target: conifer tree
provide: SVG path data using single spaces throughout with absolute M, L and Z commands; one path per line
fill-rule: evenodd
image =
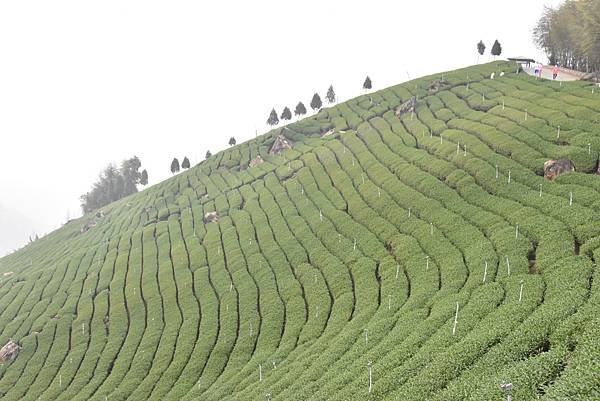
M 140 184 L 144 186 L 148 184 L 148 174 L 146 169 L 144 169 L 141 174 L 140 183 Z
M 478 63 L 479 61 L 479 57 L 484 54 L 486 46 L 485 45 L 481 39 L 477 44 L 477 50 L 479 55 L 478 56 Z
M 316 111 L 320 109 L 322 106 L 322 102 L 320 97 L 317 92 L 313 95 L 313 97 L 310 104 L 311 108 Z
M 300 116 L 305 115 L 307 111 L 306 108 L 302 102 L 299 102 L 296 107 L 294 113 L 296 116 Z
M 363 84 L 363 89 L 368 90 L 370 90 L 372 87 L 372 82 L 369 76 L 367 76 Z
M 181 166 L 184 169 L 189 169 L 190 167 L 190 162 L 186 155 L 183 160 Z
M 272 111 L 271 111 L 268 119 L 267 122 L 268 125 L 273 126 L 277 125 L 279 123 L 279 119 L 277 115 L 277 113 L 273 107 Z
M 282 112 L 281 116 L 281 120 L 289 120 L 293 117 L 292 116 L 290 109 L 286 106 Z
M 211 150 L 207 150 L 205 157 L 207 159 L 211 157 L 212 155 L 213 154 L 209 151 Z
M 335 102 L 336 98 L 336 96 L 332 85 L 331 84 L 327 92 L 326 97 L 327 100 L 330 104 Z
M 234 146 L 236 143 L 236 139 L 232 136 L 229 140 L 228 144 L 231 146 Z
M 491 50 L 491 54 L 495 57 L 498 56 L 502 53 L 502 51 L 501 45 L 498 40 L 494 40 L 496 41 L 494 42 Z
M 180 171 L 180 166 L 179 162 L 177 158 L 174 158 L 171 164 L 171 170 L 172 174 L 174 174 Z

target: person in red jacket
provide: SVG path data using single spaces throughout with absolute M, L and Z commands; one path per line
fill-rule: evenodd
M 558 75 L 559 68 L 556 64 L 554 67 L 553 65 L 552 72 L 553 80 L 555 80 L 556 79 Z

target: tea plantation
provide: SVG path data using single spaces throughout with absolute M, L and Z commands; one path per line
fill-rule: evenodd
M 552 82 L 517 73 L 515 65 L 500 61 L 426 77 L 363 95 L 219 153 L 186 172 L 75 221 L 0 260 L 0 347 L 12 339 L 22 347 L 16 359 L 0 366 L 0 398 L 4 400 L 237 400 L 435 400 L 505 400 L 502 383 L 513 383 L 513 400 L 600 400 L 600 392 L 600 224 L 600 177 L 597 173 L 600 148 L 600 89 L 587 82 Z M 576 168 L 552 181 L 544 179 L 543 163 L 553 159 L 570 159 Z M 292 148 L 269 152 L 279 134 Z

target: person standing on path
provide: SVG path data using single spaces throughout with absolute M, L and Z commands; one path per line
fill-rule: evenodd
M 559 69 L 558 65 L 554 65 L 556 66 L 553 66 L 552 71 L 553 80 L 555 80 L 557 78 Z

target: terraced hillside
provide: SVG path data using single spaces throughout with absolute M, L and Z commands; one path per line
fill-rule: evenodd
M 600 260 L 600 176 L 596 175 L 600 146 L 600 91 L 583 82 L 557 83 L 515 73 L 514 64 L 496 62 L 419 79 L 359 97 L 215 155 L 193 169 L 69 224 L 0 261 L 0 346 L 12 338 L 23 347 L 15 360 L 0 367 L 1 400 L 436 400 L 505 400 L 499 384 L 513 382 L 515 400 L 600 400 L 600 272 L 594 260 Z M 543 178 L 544 161 L 559 158 L 571 159 L 577 169 L 550 181 Z M 268 152 L 280 133 L 292 147 L 279 152 Z

